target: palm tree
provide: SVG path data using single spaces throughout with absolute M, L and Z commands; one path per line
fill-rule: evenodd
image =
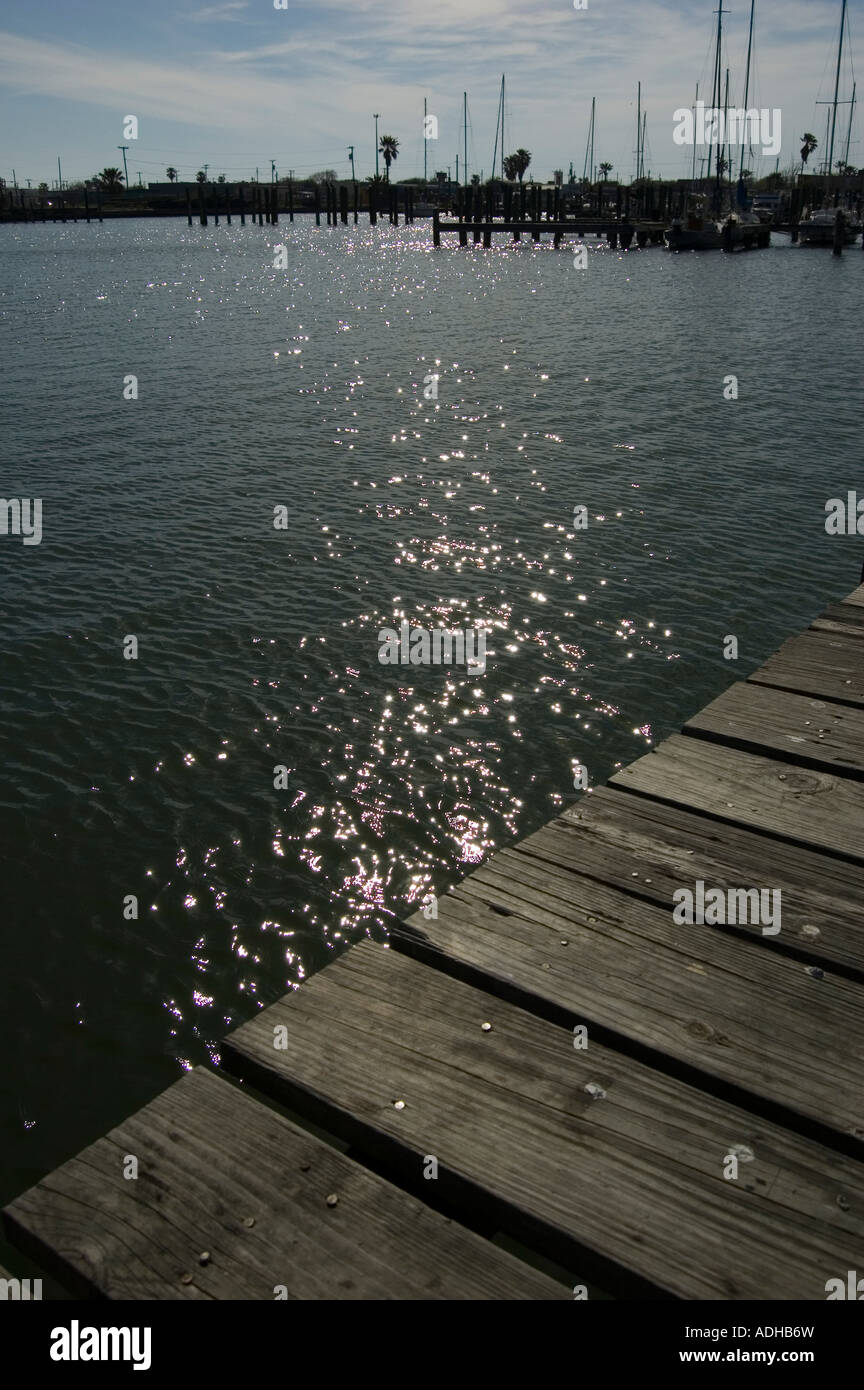
M 608 176 L 614 167 L 612 163 L 604 162 L 599 165 L 600 172 L 603 174 L 604 183 L 608 180 Z
M 504 167 L 505 177 L 509 180 L 519 179 L 520 184 L 531 162 L 532 156 L 530 152 L 520 147 L 517 151 L 504 159 Z
M 390 167 L 391 161 L 398 159 L 398 152 L 399 142 L 397 138 L 386 134 L 380 137 L 379 149 L 385 163 L 387 171 L 387 181 L 389 181 Z
M 166 171 L 169 182 L 173 182 L 177 180 L 178 176 L 178 171 L 174 166 L 169 166 Z
M 118 168 L 110 167 L 106 167 L 95 177 L 102 189 L 107 192 L 111 192 L 122 191 L 124 183 L 124 177 L 122 173 Z
M 199 170 L 196 175 L 196 180 L 198 183 L 203 185 L 206 181 L 206 174 L 204 170 Z
M 802 168 L 807 162 L 810 155 L 818 146 L 818 142 L 816 138 L 813 134 L 808 132 L 802 136 L 802 147 L 800 153 L 802 161 Z

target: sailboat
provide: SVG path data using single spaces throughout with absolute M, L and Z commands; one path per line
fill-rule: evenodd
M 860 223 L 849 210 L 836 205 L 832 206 L 825 205 L 814 209 L 806 209 L 798 224 L 799 240 L 803 245 L 833 246 L 838 211 L 843 213 L 843 241 L 845 245 L 853 245 L 862 228 Z M 847 0 L 842 0 L 841 17 L 830 130 L 830 141 L 826 171 L 829 183 L 834 164 L 834 149 L 839 88 L 846 21 Z M 854 110 L 854 88 L 850 112 L 849 133 L 851 137 L 852 114 Z M 849 140 L 847 135 L 847 158 Z
M 754 239 L 752 233 L 745 236 L 743 226 L 758 223 L 756 215 L 742 210 L 721 214 L 723 156 L 721 141 L 715 145 L 715 162 L 716 180 L 711 209 L 707 193 L 692 193 L 688 195 L 687 209 L 683 217 L 673 219 L 665 233 L 667 246 L 671 250 L 733 249 L 737 244 L 766 245 L 767 238 Z M 728 111 L 729 72 L 727 67 L 725 98 L 721 108 L 721 55 L 723 3 L 719 0 L 713 83 L 714 111 Z M 745 110 L 748 100 L 755 0 L 751 0 L 750 22 L 744 102 Z M 743 186 L 739 167 L 739 186 Z

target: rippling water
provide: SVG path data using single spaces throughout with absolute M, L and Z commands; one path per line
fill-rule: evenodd
M 862 484 L 860 335 L 864 258 L 789 247 L 734 257 L 591 248 L 586 272 L 549 244 L 432 250 L 430 228 L 201 227 L 147 222 L 2 228 L 3 496 L 43 498 L 42 544 L 0 535 L 3 764 L 0 796 L 3 866 L 2 1144 L 4 1201 L 196 1063 L 217 1062 L 224 1032 L 307 977 L 352 940 L 385 932 L 429 891 L 442 892 L 500 845 L 535 828 L 573 797 L 573 764 L 584 763 L 594 784 L 645 751 L 859 579 L 861 541 L 824 534 L 824 501 Z M 379 664 L 378 630 L 405 620 L 423 628 L 489 626 L 487 671 Z M 723 661 L 723 637 L 739 636 L 740 661 Z M 723 400 L 726 374 L 739 376 L 739 400 Z M 288 269 L 273 270 L 273 246 L 286 244 Z M 588 507 L 588 529 L 573 530 L 574 506 Z M 138 400 L 122 399 L 127 375 L 138 376 Z M 138 660 L 123 659 L 126 636 L 138 637 Z M 126 921 L 123 900 L 135 894 L 140 915 Z M 424 398 L 424 380 L 436 373 L 438 400 Z M 273 527 L 278 506 L 288 507 L 288 529 Z

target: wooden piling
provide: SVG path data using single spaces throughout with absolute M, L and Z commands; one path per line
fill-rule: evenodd
M 84 190 L 84 202 L 86 222 L 89 226 L 91 220 L 88 193 L 86 187 Z
M 191 193 L 187 185 L 186 193 L 187 226 L 192 227 L 192 216 Z
M 272 184 L 272 225 L 278 225 L 279 219 L 278 195 L 279 191 L 278 183 Z
M 288 202 L 289 220 L 292 224 L 294 221 L 293 187 L 293 181 L 289 179 L 288 186 Z
M 231 199 L 230 188 L 226 183 L 225 187 L 226 205 L 226 220 L 228 225 L 232 225 Z
M 343 225 L 347 225 L 348 221 L 348 189 L 344 184 L 340 186 L 339 194 L 340 200 L 340 220 Z
M 370 184 L 368 188 L 368 201 L 370 224 L 370 228 L 377 225 L 376 185 Z
M 243 183 L 238 186 L 238 199 L 240 215 L 241 226 L 245 226 L 246 218 L 244 188 Z
M 358 224 L 359 201 L 358 194 L 358 185 L 355 179 L 353 182 L 353 219 L 354 225 Z
M 315 198 L 314 196 L 316 226 L 320 228 L 321 222 L 321 207 L 320 184 L 316 182 L 315 187 Z
M 440 210 L 436 207 L 433 212 L 433 247 L 440 247 Z
M 204 188 L 202 183 L 198 183 L 199 201 L 199 224 L 203 227 L 207 227 L 207 213 L 204 196 Z

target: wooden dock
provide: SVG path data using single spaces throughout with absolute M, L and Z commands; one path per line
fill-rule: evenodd
M 650 244 L 663 244 L 665 223 L 642 221 L 635 223 L 614 217 L 566 218 L 543 217 L 509 218 L 478 214 L 473 217 L 466 215 L 457 220 L 443 221 L 437 209 L 433 214 L 433 246 L 440 246 L 442 233 L 457 233 L 460 246 L 467 246 L 470 237 L 475 245 L 481 242 L 487 248 L 491 246 L 493 235 L 507 235 L 517 242 L 524 236 L 538 243 L 544 234 L 552 236 L 555 248 L 559 246 L 565 235 L 583 238 L 590 235 L 606 239 L 612 248 L 628 249 L 635 239 L 640 248 Z
M 671 737 L 523 841 L 503 849 L 437 902 L 437 916 L 418 912 L 381 944 L 365 941 L 226 1037 L 220 1074 L 199 1067 L 4 1209 L 8 1238 L 75 1293 L 117 1299 L 388 1299 L 555 1300 L 578 1297 L 825 1301 L 826 1283 L 864 1265 L 864 586 L 826 612 Z M 780 931 L 751 919 L 731 925 L 676 922 L 672 905 L 701 882 L 706 890 L 780 892 Z M 138 1178 L 123 1177 L 129 1155 L 138 1158 Z

